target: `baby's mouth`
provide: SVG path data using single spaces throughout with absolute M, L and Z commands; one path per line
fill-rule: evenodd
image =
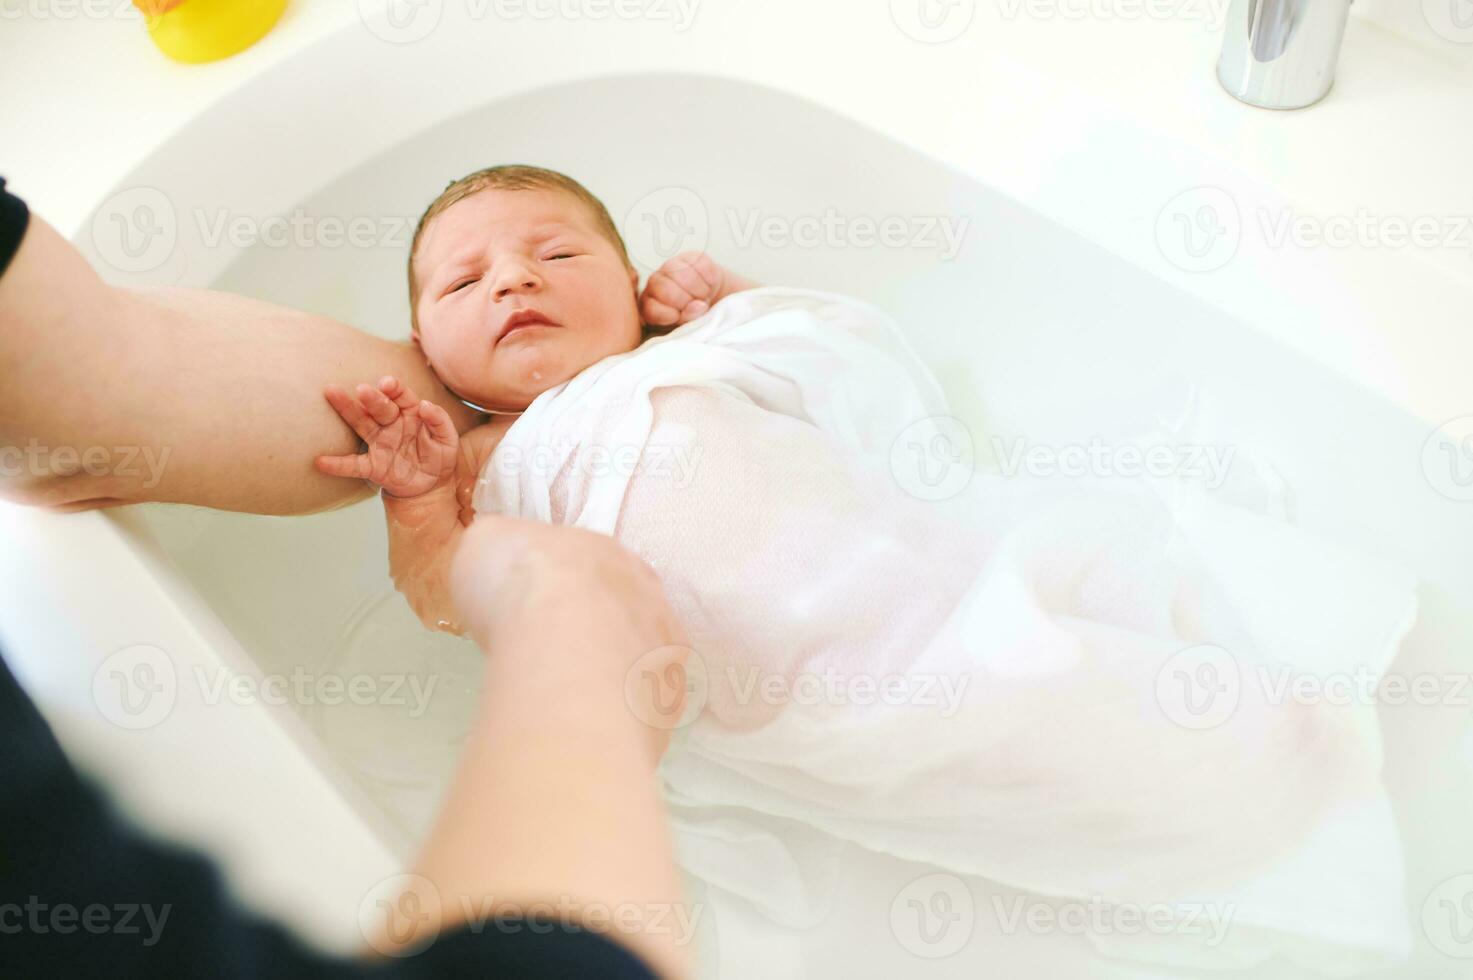
M 536 310 L 526 309 L 517 311 L 510 315 L 503 325 L 496 339 L 496 345 L 514 332 L 524 328 L 535 327 L 556 327 L 561 326 Z

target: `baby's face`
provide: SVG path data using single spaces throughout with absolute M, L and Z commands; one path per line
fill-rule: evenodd
M 583 203 L 559 190 L 485 190 L 458 202 L 436 217 L 424 231 L 414 260 L 418 295 L 411 297 L 419 323 L 413 337 L 442 381 L 460 396 L 484 407 L 510 412 L 525 409 L 535 397 L 607 356 L 635 349 L 642 337 L 637 302 L 638 273 L 626 266 L 614 245 L 601 235 Z M 518 323 L 537 313 L 549 323 Z

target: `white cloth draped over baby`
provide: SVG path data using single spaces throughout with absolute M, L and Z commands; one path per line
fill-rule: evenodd
M 942 487 L 947 465 L 969 465 L 939 387 L 884 313 L 850 298 L 808 290 L 763 288 L 730 296 L 697 321 L 598 364 L 538 398 L 510 430 L 480 475 L 475 507 L 613 534 L 657 570 L 691 637 L 690 703 L 661 768 L 685 864 L 697 876 L 750 898 L 775 919 L 798 926 L 821 916 L 840 841 L 1052 896 L 1143 902 L 1236 895 L 1239 923 L 1262 909 L 1264 933 L 1245 927 L 1212 954 L 1252 962 L 1273 936 L 1333 970 L 1320 945 L 1335 942 L 1395 954 L 1405 940 L 1400 923 L 1400 870 L 1378 786 L 1379 744 L 1372 711 L 1286 697 L 1280 664 L 1311 674 L 1387 667 L 1415 615 L 1414 580 L 1186 486 L 974 474 L 957 494 Z M 1329 828 L 1359 819 L 1353 847 L 1339 849 Z

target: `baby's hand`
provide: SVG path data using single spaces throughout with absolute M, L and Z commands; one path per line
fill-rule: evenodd
M 731 275 L 705 252 L 691 251 L 682 253 L 667 261 L 650 277 L 640 297 L 639 309 L 644 322 L 652 326 L 678 326 L 700 317 L 733 289 L 728 288 Z
M 328 475 L 365 479 L 381 487 L 387 495 L 400 498 L 417 496 L 453 482 L 460 439 L 448 414 L 438 405 L 420 399 L 392 375 L 381 378 L 377 388 L 364 383 L 357 386 L 356 399 L 337 385 L 328 385 L 324 392 L 329 403 L 367 444 L 367 452 L 342 456 L 317 456 L 315 467 Z

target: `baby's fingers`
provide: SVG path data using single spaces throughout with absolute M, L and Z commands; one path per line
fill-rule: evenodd
M 355 399 L 339 386 L 330 384 L 326 387 L 324 394 L 331 407 L 347 422 L 357 435 L 366 441 L 371 439 L 379 427 L 367 414 Z
M 682 310 L 693 301 L 702 297 L 694 295 L 667 273 L 659 272 L 650 278 L 645 293 L 646 297 L 676 311 Z
M 716 294 L 721 284 L 721 272 L 709 255 L 702 253 L 684 253 L 665 265 L 662 271 L 694 300 L 705 300 Z
M 642 302 L 641 309 L 645 322 L 653 326 L 672 326 L 687 323 L 706 313 L 711 306 L 704 300 L 691 297 L 677 286 L 672 289 L 664 288 L 648 290 Z
M 386 426 L 398 419 L 400 415 L 399 407 L 382 392 L 376 388 L 367 384 L 358 384 L 357 389 L 357 395 L 360 403 L 374 422 L 381 426 Z
M 394 402 L 400 410 L 406 412 L 415 409 L 420 401 L 417 395 L 394 376 L 385 376 L 379 380 L 378 388 L 383 394 Z
M 331 456 L 323 455 L 315 457 L 314 464 L 319 471 L 331 476 L 366 479 L 370 476 L 370 463 L 367 453 L 341 456 Z
M 651 280 L 644 294 L 642 308 L 647 323 L 658 326 L 681 324 L 691 321 L 707 312 L 710 307 L 708 294 L 694 295 L 668 275 L 658 272 Z
M 419 413 L 424 425 L 422 432 L 428 433 L 430 438 L 443 445 L 454 446 L 458 440 L 458 434 L 447 412 L 440 406 L 426 399 L 418 403 Z
M 657 300 L 646 294 L 641 303 L 641 314 L 646 323 L 653 326 L 672 326 L 678 323 L 679 311 Z

